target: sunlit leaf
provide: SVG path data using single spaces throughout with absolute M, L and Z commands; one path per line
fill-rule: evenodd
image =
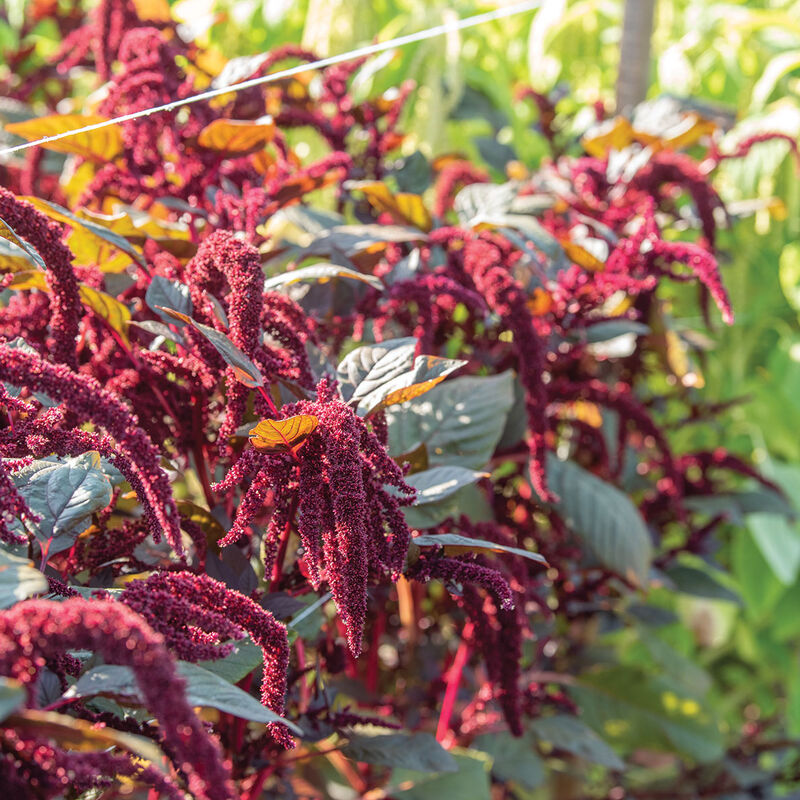
M 215 119 L 202 130 L 198 137 L 198 144 L 202 147 L 232 156 L 240 156 L 249 154 L 263 147 L 274 138 L 276 128 L 271 116 L 253 121 L 245 120 Z
M 118 731 L 108 726 L 100 727 L 89 721 L 50 711 L 44 711 L 33 709 L 25 709 L 11 715 L 5 723 L 22 734 L 53 740 L 59 747 L 74 751 L 100 751 L 115 747 L 120 747 L 141 758 L 156 765 L 161 764 L 165 755 L 150 739 Z
M 45 273 L 40 271 L 34 271 L 30 270 L 16 273 L 11 281 L 8 285 L 8 289 L 21 290 L 37 289 L 43 291 L 49 291 L 49 286 L 47 282 Z
M 0 273 L 4 274 L 30 270 L 32 266 L 37 266 L 23 248 L 6 239 L 0 237 Z
M 42 270 L 46 269 L 46 265 L 40 254 L 32 245 L 16 234 L 13 228 L 0 217 L 0 237 L 11 242 L 23 251 L 32 264 Z M 7 270 L 14 272 L 19 270 Z
M 181 314 L 191 316 L 193 309 L 189 287 L 185 284 L 175 280 L 171 280 L 159 275 L 154 275 L 145 295 L 145 300 L 148 306 L 157 313 L 165 322 L 169 323 L 174 319 L 169 312 L 177 312 Z M 179 321 L 187 323 L 188 319 Z M 162 308 L 169 310 L 164 312 Z
M 131 318 L 131 311 L 117 299 L 103 292 L 81 283 L 79 291 L 82 302 L 107 323 L 112 329 L 118 333 L 126 345 L 130 344 L 127 332 L 127 325 Z
M 49 584 L 44 574 L 37 569 L 29 559 L 13 555 L 4 550 L 0 550 L 0 608 L 9 608 L 18 602 L 36 594 L 47 592 Z
M 302 730 L 259 703 L 255 698 L 218 675 L 196 664 L 179 661 L 177 665 L 179 672 L 186 682 L 186 699 L 190 705 L 215 708 L 241 718 L 266 724 L 280 721 L 298 734 L 302 734 Z M 103 665 L 95 667 L 82 675 L 77 682 L 65 693 L 65 697 L 74 698 L 102 695 L 132 699 L 137 699 L 141 694 L 132 670 L 128 667 L 117 665 Z
M 424 231 L 430 231 L 433 223 L 432 218 L 420 195 L 406 192 L 394 194 L 385 183 L 378 181 L 373 182 L 354 182 L 348 186 L 363 192 L 370 204 L 376 211 L 388 213 L 398 224 L 414 226 Z
M 323 283 L 338 278 L 344 278 L 364 282 L 380 290 L 384 286 L 379 278 L 342 266 L 326 263 L 321 263 L 287 272 L 267 279 L 264 285 L 265 290 L 275 290 L 302 281 L 312 281 Z
M 419 547 L 434 546 L 440 546 L 444 548 L 444 552 L 449 555 L 462 555 L 468 553 L 507 553 L 522 557 L 542 564 L 547 565 L 547 561 L 540 554 L 523 549 L 465 536 L 458 534 L 447 533 L 443 534 L 424 534 L 417 536 L 411 541 Z
M 99 129 L 77 134 L 52 142 L 43 143 L 42 147 L 64 153 L 75 154 L 87 159 L 103 164 L 113 160 L 122 152 L 123 146 L 122 130 L 119 126 L 113 125 Z M 46 116 L 6 125 L 6 131 L 31 141 L 84 127 L 106 121 L 105 117 L 94 115 L 67 114 Z
M 319 420 L 316 416 L 303 414 L 275 420 L 267 419 L 260 422 L 249 433 L 250 442 L 258 450 L 264 452 L 286 452 L 291 450 L 301 443 L 317 428 Z

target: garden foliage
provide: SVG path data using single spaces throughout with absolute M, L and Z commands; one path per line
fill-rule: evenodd
M 672 609 L 676 595 L 740 602 L 713 566 L 721 531 L 735 513 L 787 511 L 781 490 L 723 447 L 675 451 L 664 422 L 707 427 L 710 415 L 687 343 L 672 326 L 665 289 L 689 283 L 709 326 L 734 319 L 716 256 L 725 209 L 711 181 L 717 167 L 761 140 L 721 152 L 714 124 L 679 108 L 650 128 L 597 116 L 579 144 L 558 127 L 550 99 L 525 89 L 517 102 L 533 104 L 553 156 L 535 168 L 510 160 L 502 184 L 458 154 L 434 159 L 403 151 L 399 117 L 413 85 L 365 99 L 352 90 L 366 62 L 356 61 L 65 139 L 1 166 L 0 221 L 3 305 L 0 309 L 1 502 L 0 549 L 0 784 L 28 798 L 89 797 L 135 791 L 166 797 L 254 799 L 261 796 L 488 797 L 493 782 L 505 796 L 527 797 L 548 781 L 555 796 L 684 796 L 675 791 L 731 793 L 790 774 L 793 765 L 777 756 L 768 770 L 759 755 L 774 748 L 781 721 L 726 730 L 719 689 L 693 655 L 704 646 L 703 631 L 682 627 Z M 77 70 L 93 70 L 104 87 L 87 114 L 52 114 L 19 121 L 6 131 L 29 139 L 189 96 L 212 82 L 202 49 L 184 42 L 159 4 L 104 0 L 86 20 L 70 21 L 54 63 L 64 92 Z M 212 85 L 224 86 L 315 55 L 287 46 L 266 56 L 229 61 Z M 328 153 L 305 161 L 296 147 L 309 128 L 324 139 Z

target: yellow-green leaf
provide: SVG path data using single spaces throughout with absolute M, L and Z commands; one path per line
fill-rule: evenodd
M 198 137 L 198 144 L 204 148 L 232 155 L 241 156 L 254 152 L 273 140 L 276 128 L 270 116 L 257 121 L 241 120 L 219 119 L 214 120 L 201 131 Z
M 42 147 L 64 153 L 73 154 L 101 163 L 111 161 L 121 153 L 123 146 L 122 132 L 118 126 L 109 126 L 103 128 L 73 135 L 56 141 L 44 143 Z M 104 116 L 70 114 L 68 115 L 52 115 L 9 124 L 4 127 L 6 131 L 32 141 L 106 121 Z
M 103 292 L 83 284 L 79 288 L 80 296 L 83 303 L 106 322 L 112 329 L 118 333 L 125 343 L 129 346 L 129 341 L 127 333 L 127 325 L 131 318 L 131 313 L 128 308 L 115 298 Z

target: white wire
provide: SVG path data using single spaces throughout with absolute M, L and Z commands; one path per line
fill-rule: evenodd
M 181 107 L 229 93 L 272 82 L 311 70 L 323 68 L 361 57 L 368 56 L 449 33 L 534 10 L 541 4 L 541 0 L 527 0 L 522 2 L 469 17 L 451 21 L 421 31 L 363 47 L 341 54 L 329 57 L 223 87 L 210 90 L 168 103 L 48 136 L 0 150 L 0 157 L 36 146 L 42 145 L 82 133 L 86 133 L 113 125 Z

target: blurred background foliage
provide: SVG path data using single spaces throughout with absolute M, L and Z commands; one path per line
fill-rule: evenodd
M 708 402 L 724 404 L 710 426 L 674 425 L 671 436 L 676 450 L 719 445 L 755 461 L 800 505 L 800 250 L 800 185 L 797 166 L 785 141 L 760 144 L 745 160 L 725 162 L 716 182 L 731 211 L 731 224 L 718 241 L 726 279 L 737 315 L 736 325 L 702 336 L 699 307 L 694 292 L 676 290 L 670 310 L 676 336 L 670 358 L 689 363 L 697 379 L 694 390 Z M 547 142 L 537 131 L 538 113 L 532 103 L 515 101 L 515 89 L 526 84 L 558 98 L 558 116 L 570 121 L 565 137 L 568 151 L 580 153 L 579 134 L 594 120 L 594 102 L 613 108 L 624 6 L 622 0 L 547 0 L 541 10 L 411 46 L 367 63 L 355 80 L 365 96 L 413 80 L 417 86 L 405 114 L 406 154 L 421 150 L 427 157 L 458 151 L 487 164 L 495 179 L 504 179 L 504 164 L 517 159 L 532 168 L 548 155 Z M 730 535 L 715 558 L 731 572 L 729 580 L 714 569 L 714 575 L 742 598 L 741 606 L 727 598 L 652 593 L 651 603 L 664 602 L 684 623 L 659 628 L 659 637 L 672 647 L 674 670 L 700 669 L 714 674 L 715 706 L 729 714 L 722 722 L 732 731 L 747 726 L 781 715 L 791 736 L 800 736 L 800 580 L 800 526 L 764 512 L 731 517 Z M 769 0 L 658 0 L 652 44 L 649 99 L 670 95 L 691 101 L 727 122 L 720 146 L 725 151 L 755 131 L 783 131 L 796 139 L 800 134 L 800 2 Z M 264 51 L 286 43 L 300 44 L 324 56 L 487 10 L 487 4 L 454 0 L 179 0 L 170 4 L 190 35 L 213 47 L 220 68 L 230 58 Z M 0 20 L 0 48 L 20 49 L 22 35 L 31 49 L 25 69 L 55 52 L 60 32 L 46 15 L 33 26 L 24 22 L 34 0 L 5 0 L 5 14 Z M 630 638 L 630 631 L 608 637 L 623 664 L 663 663 L 664 654 Z M 53 6 L 67 12 L 69 0 L 53 0 Z M 663 393 L 664 386 L 652 386 L 654 395 Z

